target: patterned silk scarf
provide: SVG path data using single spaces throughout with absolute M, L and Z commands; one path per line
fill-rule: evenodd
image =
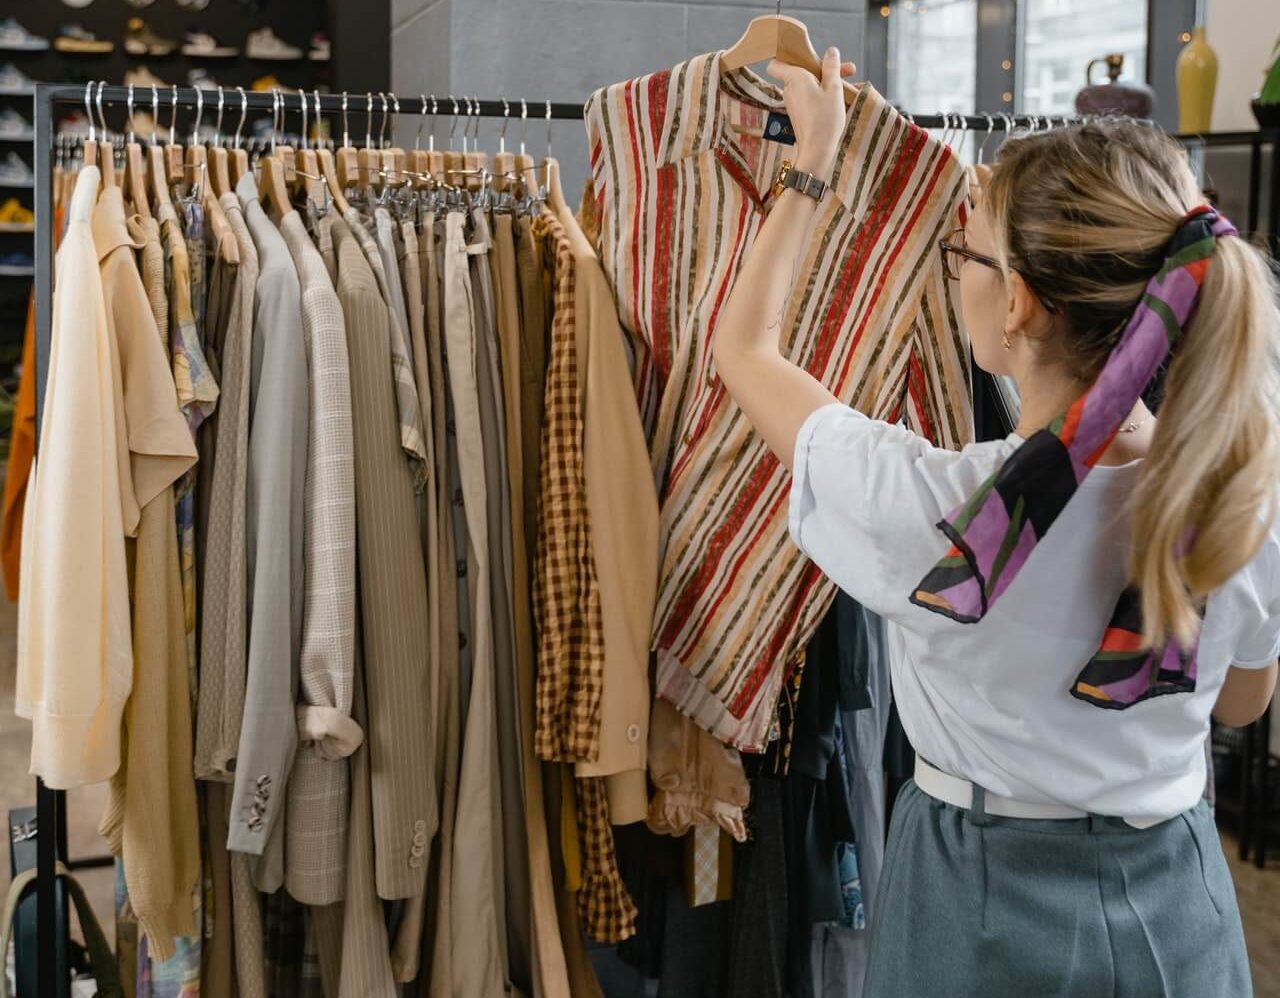
M 1170 245 L 1164 264 L 1153 278 L 1094 384 L 1065 414 L 1028 438 L 972 496 L 937 526 L 954 544 L 944 558 L 930 571 L 910 598 L 917 605 L 965 624 L 978 621 L 1009 586 L 1104 451 L 1182 333 L 1193 312 L 1216 238 L 1237 234 L 1231 223 L 1208 206 L 1201 206 L 1188 213 Z M 1161 648 L 1143 647 L 1141 603 L 1137 588 L 1130 586 L 1123 591 L 1097 652 L 1073 684 L 1071 695 L 1100 707 L 1120 710 L 1153 696 L 1195 690 L 1195 646 L 1182 650 L 1174 640 Z

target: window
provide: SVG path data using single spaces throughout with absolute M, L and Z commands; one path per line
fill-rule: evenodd
M 1090 60 L 1118 51 L 1126 56 L 1121 80 L 1144 80 L 1146 75 L 1147 41 L 1147 0 L 1020 0 L 1019 78 L 1017 109 L 1020 113 L 1049 114 L 1073 113 L 1075 95 L 1085 84 L 1085 68 Z M 1094 82 L 1105 82 L 1105 67 L 1094 67 Z
M 977 19 L 976 0 L 902 0 L 893 7 L 893 16 L 889 19 L 888 70 L 888 98 L 904 110 L 922 112 L 973 112 L 975 108 Z
M 977 17 L 976 0 L 901 0 L 894 8 L 889 23 L 888 54 L 888 99 L 908 112 L 974 112 L 976 104 Z M 971 157 L 971 136 L 959 136 L 952 144 L 965 160 Z

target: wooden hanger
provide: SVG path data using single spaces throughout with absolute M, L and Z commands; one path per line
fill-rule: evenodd
M 154 143 L 148 147 L 148 188 L 152 199 L 152 203 L 158 207 L 163 206 L 172 206 L 168 181 L 169 172 L 166 148 Z
M 763 15 L 753 19 L 740 39 L 730 48 L 721 53 L 720 64 L 722 72 L 731 72 L 753 64 L 774 59 L 806 69 L 820 78 L 822 70 L 822 60 L 814 48 L 805 24 L 797 19 L 786 15 Z M 845 105 L 851 104 L 857 93 L 857 87 L 843 81 Z
M 237 86 L 241 99 L 241 114 L 235 135 L 234 146 L 229 152 L 230 172 L 231 187 L 233 188 L 250 169 L 247 151 L 241 145 L 241 138 L 247 114 L 247 97 L 243 87 Z
M 126 102 L 129 132 L 124 152 L 125 168 L 122 182 L 125 192 L 132 204 L 134 211 L 143 217 L 150 218 L 151 214 L 146 189 L 146 172 L 142 147 L 133 134 L 133 86 L 130 85 Z
M 260 156 L 258 163 L 260 174 L 258 182 L 260 199 L 264 205 L 271 210 L 277 221 L 292 209 L 282 161 L 274 154 Z
M 294 178 L 290 181 L 286 168 L 286 180 L 289 184 L 291 192 L 296 196 L 300 196 L 317 205 L 323 204 L 325 184 L 315 153 L 309 146 L 307 103 L 305 91 L 299 91 L 302 127 L 301 132 L 301 147 L 295 154 L 296 168 Z
M 546 202 L 557 215 L 572 214 L 566 203 L 561 186 L 559 166 L 557 159 L 549 157 L 544 160 L 543 165 L 546 177 Z

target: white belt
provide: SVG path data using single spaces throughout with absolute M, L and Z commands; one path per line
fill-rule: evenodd
M 974 783 L 942 772 L 917 755 L 915 763 L 914 780 L 917 786 L 930 796 L 938 800 L 966 810 L 973 808 Z M 985 791 L 983 809 L 989 815 L 1013 818 L 1051 820 L 1090 818 L 1089 812 L 1062 804 L 1025 802 Z M 1158 824 L 1163 819 L 1124 819 L 1127 824 L 1140 829 Z

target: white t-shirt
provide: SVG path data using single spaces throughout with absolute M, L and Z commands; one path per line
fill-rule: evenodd
M 1280 539 L 1274 526 L 1257 556 L 1210 597 L 1201 634 L 1196 691 L 1155 697 L 1124 710 L 1102 709 L 1070 696 L 1069 688 L 1098 645 L 1125 582 L 1129 498 L 1139 464 L 1093 469 L 1013 582 L 980 623 L 962 624 L 909 603 L 910 594 L 949 546 L 934 525 L 974 492 L 1020 443 L 1020 438 L 976 444 L 957 452 L 938 449 L 901 426 L 870 420 L 848 407 L 832 404 L 812 413 L 797 436 L 789 525 L 794 542 L 842 589 L 887 620 L 893 690 L 904 728 L 917 751 L 937 767 L 1001 795 L 1029 802 L 1056 802 L 1098 814 L 1137 818 L 1168 818 L 1195 805 L 1206 785 L 1204 747 L 1210 716 L 1229 665 L 1263 667 L 1280 656 Z

